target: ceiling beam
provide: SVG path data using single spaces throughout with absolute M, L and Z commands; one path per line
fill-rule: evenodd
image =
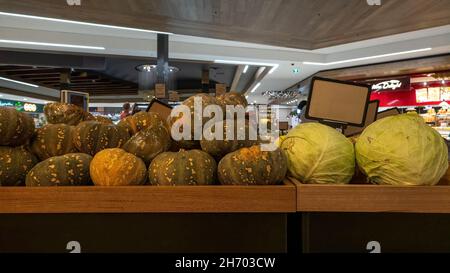
M 230 89 L 230 91 L 236 91 L 237 86 L 245 68 L 245 65 L 238 65 L 235 72 L 232 83 Z

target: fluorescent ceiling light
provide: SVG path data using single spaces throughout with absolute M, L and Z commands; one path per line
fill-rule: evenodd
M 52 43 L 38 42 L 26 41 L 8 40 L 0 39 L 0 43 L 18 44 L 27 45 L 50 46 L 48 47 L 58 47 L 73 48 L 84 49 L 101 50 L 105 50 L 105 48 L 104 47 L 90 46 L 79 45 L 65 44 Z
M 249 92 L 254 93 L 256 90 L 261 84 L 259 81 L 255 86 L 255 87 Z
M 263 66 L 267 66 L 271 67 L 270 72 L 269 70 L 268 74 L 272 74 L 279 66 L 279 64 L 272 63 L 268 63 L 250 62 L 243 61 L 225 60 L 214 60 L 215 63 L 232 64 L 244 64 L 248 66 L 248 65 Z M 244 70 L 245 72 L 243 72 L 244 74 L 246 71 L 245 67 Z
M 424 48 L 422 49 L 421 49 L 406 51 L 385 54 L 372 56 L 358 58 L 345 60 L 332 62 L 327 63 L 313 62 L 303 62 L 303 64 L 308 65 L 313 65 L 326 66 L 339 64 L 353 62 L 367 60 L 380 58 L 394 56 L 406 54 L 408 54 L 420 52 L 432 50 L 432 48 Z
M 268 74 L 272 74 L 278 67 L 280 65 L 277 65 L 273 66 L 269 72 L 268 73 Z
M 0 12 L 0 15 L 31 19 L 35 19 L 49 21 L 54 22 L 65 23 L 81 25 L 98 27 L 114 29 L 123 30 L 134 31 L 152 33 L 169 34 L 169 35 L 174 33 L 142 29 L 126 27 L 114 26 L 115 25 L 100 24 L 85 22 L 70 20 L 61 19 L 45 17 L 28 15 L 22 14 L 10 13 L 4 12 Z
M 245 74 L 247 71 L 249 67 L 249 65 L 246 65 L 244 68 L 243 73 Z
M 18 81 L 12 79 L 1 77 L 0 76 L 0 80 L 8 81 L 11 82 L 24 85 L 34 87 L 36 88 L 40 86 L 24 82 Z

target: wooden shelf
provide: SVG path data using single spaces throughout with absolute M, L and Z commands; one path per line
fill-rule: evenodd
M 387 186 L 363 184 L 333 185 L 321 185 L 303 184 L 292 178 L 289 179 L 297 186 L 297 211 L 304 212 L 393 212 L 416 213 L 450 213 L 450 187 L 449 182 L 450 176 L 448 171 L 447 174 L 437 186 Z
M 291 182 L 287 181 L 283 185 L 275 186 L 175 186 L 171 187 L 163 186 L 98 187 L 37 187 L 33 188 L 21 187 L 0 187 L 0 213 L 158 213 L 162 212 L 177 213 L 245 213 L 249 212 L 264 213 L 287 213 L 296 211 L 296 188 Z

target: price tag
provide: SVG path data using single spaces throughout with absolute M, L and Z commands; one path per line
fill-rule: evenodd
M 169 91 L 169 101 L 175 102 L 179 101 L 179 96 L 178 92 L 174 91 Z
M 166 93 L 165 84 L 155 84 L 155 97 L 158 98 L 164 98 L 166 97 Z

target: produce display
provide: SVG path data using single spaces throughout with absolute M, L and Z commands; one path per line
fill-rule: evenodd
M 21 186 L 25 185 L 25 179 L 27 174 L 33 167 L 37 162 L 37 160 L 35 156 L 23 146 L 15 147 L 0 146 L 0 186 Z
M 37 164 L 28 174 L 26 178 L 26 185 L 34 187 L 39 186 L 73 186 L 90 185 L 90 177 L 89 168 L 92 158 L 90 155 L 79 153 L 71 153 L 61 156 L 52 157 Z
M 62 103 L 50 103 L 44 106 L 44 113 L 48 123 L 54 124 L 63 123 L 69 125 L 78 125 L 82 121 L 87 120 L 91 117 L 93 117 L 91 114 L 87 113 L 81 108 L 77 106 L 72 104 Z
M 229 153 L 233 152 L 241 148 L 250 147 L 256 144 L 256 140 L 250 140 L 249 133 L 249 123 L 245 121 L 244 126 L 239 126 L 238 122 L 231 123 L 233 127 L 234 131 L 231 137 L 227 140 L 226 136 L 227 130 L 231 130 L 230 125 L 228 120 L 224 120 L 216 123 L 211 126 L 207 128 L 206 132 L 211 132 L 212 136 L 213 136 L 218 128 L 221 128 L 222 132 L 222 140 L 213 139 L 209 140 L 204 137 L 200 142 L 202 150 L 212 155 L 215 159 L 220 160 L 224 156 Z M 239 134 L 245 137 L 243 140 L 238 139 Z
M 113 148 L 109 149 L 106 149 L 99 152 L 94 156 L 90 166 L 90 172 L 93 183 L 97 186 L 119 186 L 138 185 L 142 185 L 146 183 L 147 171 L 145 164 L 141 159 L 119 148 Z
M 156 124 L 138 132 L 127 141 L 123 147 L 124 150 L 139 157 L 144 161 L 146 165 L 149 165 L 152 160 L 160 153 L 168 151 L 171 145 L 171 139 L 170 134 L 165 126 L 158 124 Z
M 256 145 L 249 148 L 243 148 L 237 151 L 227 154 L 220 162 L 218 166 L 218 177 L 221 184 L 228 185 L 269 185 L 281 183 L 285 177 L 287 169 L 286 159 L 281 150 L 277 148 L 273 151 L 263 151 L 259 145 Z
M 120 121 L 118 125 L 127 129 L 131 135 L 133 135 L 151 126 L 163 126 L 169 129 L 167 122 L 163 120 L 159 114 L 154 112 L 139 112 L 131 116 L 126 117 L 124 120 Z
M 289 174 L 304 183 L 313 184 L 344 184 L 350 182 L 355 172 L 355 154 L 352 142 L 336 130 L 328 126 L 317 123 L 306 123 L 298 126 L 292 130 L 285 136 L 279 138 L 278 145 L 286 156 Z
M 248 103 L 244 95 L 234 92 L 230 92 L 219 96 L 217 98 L 218 103 L 224 107 L 228 106 L 226 105 L 231 105 L 235 106 L 240 105 L 244 107 L 244 108 L 248 106 Z
M 207 153 L 200 150 L 191 150 L 187 151 L 182 149 L 178 152 L 166 152 L 159 155 L 153 160 L 149 168 L 149 181 L 151 185 L 209 185 L 214 184 L 215 180 L 217 166 L 215 160 Z
M 417 185 L 436 185 L 448 170 L 448 148 L 443 138 L 416 114 L 404 114 L 381 119 L 371 124 L 360 135 L 349 138 L 331 127 L 317 123 L 301 124 L 279 138 L 273 150 L 263 150 L 261 145 L 263 137 L 259 136 L 258 140 L 250 140 L 248 120 L 243 125 L 235 122 L 232 130 L 230 120 L 225 119 L 211 124 L 211 117 L 196 116 L 194 112 L 194 98 L 200 98 L 203 107 L 210 105 L 219 105 L 223 110 L 225 105 L 247 105 L 245 98 L 238 93 L 228 93 L 217 98 L 204 94 L 195 95 L 182 103 L 191 110 L 190 115 L 171 118 L 166 122 L 155 112 L 140 112 L 123 120 L 116 126 L 107 119 L 97 118 L 73 105 L 58 103 L 48 104 L 45 109 L 50 124 L 36 130 L 33 121 L 28 115 L 11 108 L 0 107 L 0 186 L 112 186 L 151 185 L 169 186 L 184 185 L 274 185 L 282 183 L 287 175 L 309 184 L 347 184 L 354 178 L 375 184 L 404 186 Z M 188 140 L 174 141 L 170 131 L 172 125 L 176 122 L 183 124 L 189 120 L 193 125 L 196 118 L 206 127 L 202 140 Z M 223 136 L 222 140 L 211 138 L 217 132 Z M 227 140 L 227 131 L 232 131 L 234 135 Z M 245 138 L 238 139 L 238 133 Z
M 356 158 L 361 171 L 367 176 L 369 181 L 374 184 L 397 185 L 436 185 L 448 169 L 448 149 L 446 143 L 439 133 L 427 125 L 421 117 L 414 113 L 407 114 L 399 115 L 385 118 L 377 121 L 366 128 L 356 142 Z
M 74 138 L 74 144 L 78 151 L 89 154 L 93 156 L 100 151 L 104 149 L 111 148 L 115 148 L 122 147 L 130 137 L 128 132 L 124 127 L 111 124 L 106 124 L 94 121 L 86 121 L 81 123 L 75 127 Z
M 200 112 L 196 114 L 194 108 L 195 98 L 200 98 L 203 109 L 210 105 L 217 105 L 222 107 L 218 102 L 216 98 L 207 94 L 197 94 L 197 95 L 190 97 L 183 102 L 182 105 L 189 107 L 190 111 L 190 116 L 186 117 L 181 112 L 177 117 L 173 117 L 169 119 L 169 124 L 171 128 L 176 122 L 182 124 L 181 129 L 190 119 L 191 129 L 191 140 L 184 139 L 177 141 L 180 148 L 189 149 L 193 149 L 200 148 L 200 140 L 194 140 L 194 129 L 195 119 L 200 124 L 205 125 L 205 123 L 209 121 L 209 118 L 203 116 Z
M 65 154 L 77 152 L 73 142 L 74 135 L 74 131 L 75 127 L 70 125 L 62 124 L 48 124 L 43 127 L 38 129 L 35 136 L 32 141 L 31 145 L 31 149 L 36 156 L 41 160 L 44 160 L 51 157 L 56 156 L 60 156 Z
M 113 124 L 113 121 L 109 118 L 102 116 L 95 116 L 91 119 L 94 121 L 95 121 L 106 124 Z
M 29 116 L 14 109 L 10 108 L 0 107 L 0 146 L 20 146 L 26 144 L 34 133 L 35 125 L 33 119 Z

